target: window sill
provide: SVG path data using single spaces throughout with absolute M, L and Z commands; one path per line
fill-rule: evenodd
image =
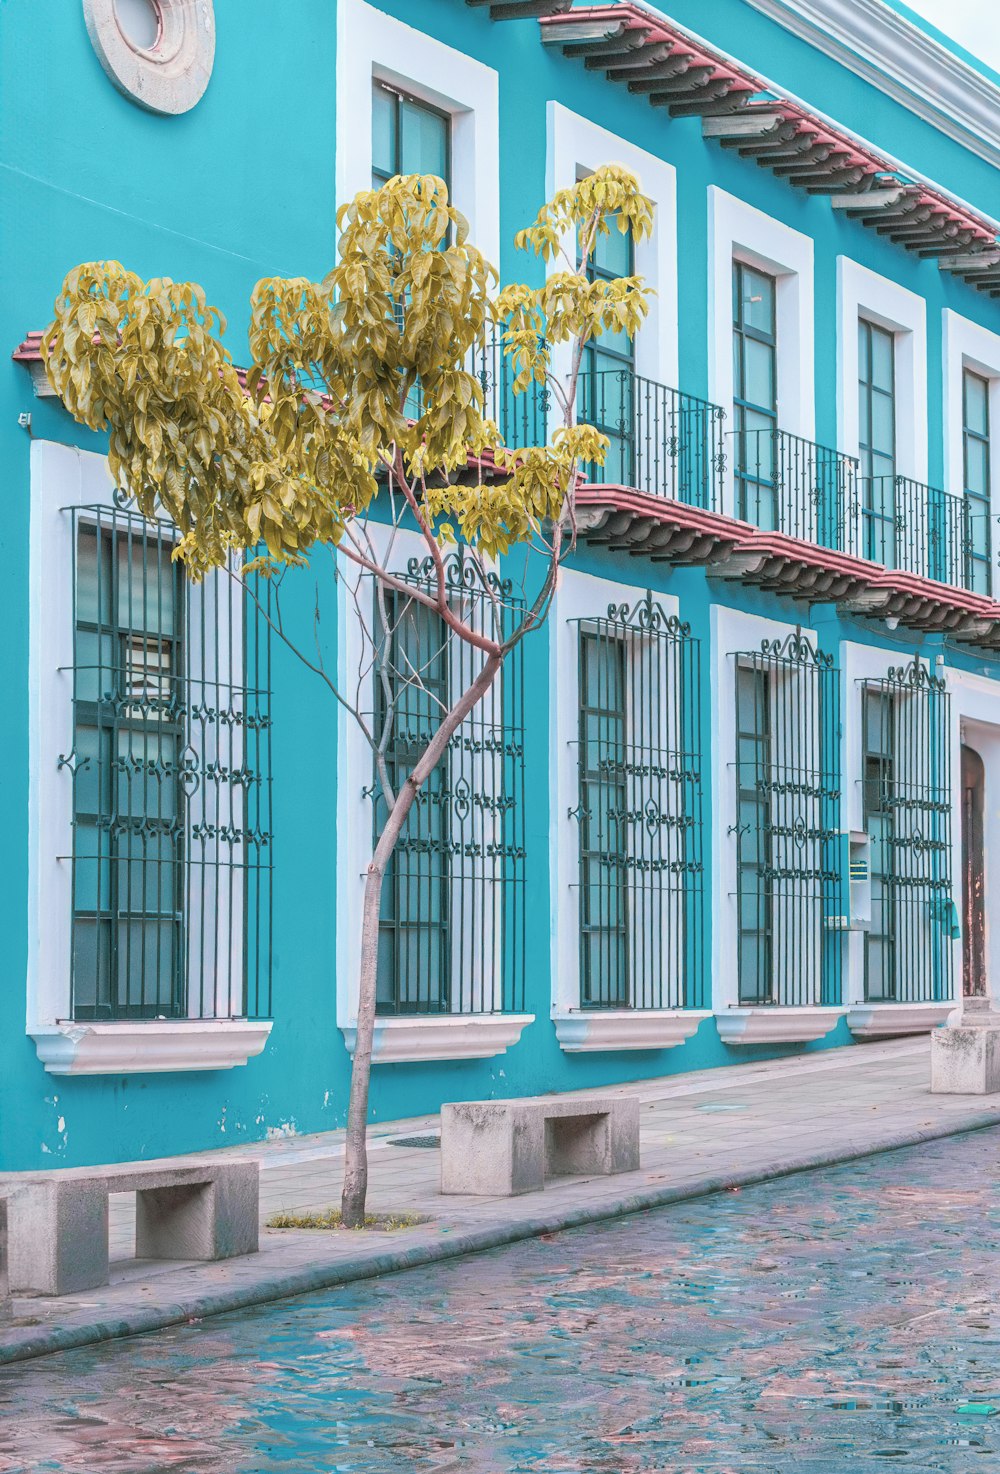
M 712 1015 L 706 1011 L 684 1010 L 651 1010 L 637 1009 L 570 1011 L 554 1015 L 557 1039 L 564 1052 L 661 1050 L 678 1046 L 694 1035 L 703 1020 Z
M 943 1024 L 957 1006 L 954 1000 L 926 1003 L 866 1003 L 853 1006 L 847 1012 L 847 1025 L 856 1038 L 870 1039 L 889 1038 L 928 1032 Z
M 834 1029 L 844 1014 L 842 1007 L 814 1007 L 743 1006 L 720 1011 L 715 1014 L 720 1040 L 729 1046 L 812 1042 L 824 1037 Z
M 243 1064 L 263 1050 L 272 1027 L 269 1021 L 227 1020 L 151 1020 L 131 1022 L 68 1022 L 29 1029 L 41 1062 L 49 1073 L 57 1075 L 95 1075 L 226 1069 Z
M 503 1054 L 518 1041 L 524 1028 L 535 1020 L 531 1014 L 461 1015 L 445 1015 L 378 1018 L 375 1024 L 372 1064 L 491 1058 Z M 356 1035 L 356 1025 L 341 1028 L 349 1051 L 353 1057 Z

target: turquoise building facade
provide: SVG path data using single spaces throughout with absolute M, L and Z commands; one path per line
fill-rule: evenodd
M 533 0 L 302 0 L 278 10 L 222 0 L 86 0 L 43 29 L 29 0 L 10 0 L 0 20 L 3 138 L 0 450 L 7 488 L 2 592 L 7 709 L 0 733 L 6 782 L 0 1007 L 0 1169 L 12 1170 L 164 1155 L 343 1125 L 353 1037 L 360 886 L 371 843 L 371 756 L 320 680 L 250 623 L 224 586 L 187 590 L 163 540 L 113 498 L 100 437 L 80 429 L 46 389 L 37 343 L 63 275 L 79 261 L 113 257 L 141 275 L 197 280 L 226 315 L 233 360 L 244 363 L 248 295 L 262 275 L 324 275 L 334 259 L 336 204 L 398 169 L 443 170 L 476 240 L 508 280 L 539 278 L 512 240 L 552 191 L 609 161 L 634 169 L 657 208 L 653 238 L 602 264 L 645 274 L 657 298 L 635 344 L 608 342 L 588 362 L 579 410 L 610 434 L 609 460 L 581 492 L 581 535 L 545 630 L 527 641 L 473 756 L 453 758 L 398 862 L 373 1071 L 372 1120 L 421 1115 L 450 1100 L 565 1090 L 915 1033 L 940 1025 L 964 994 L 992 996 L 1000 957 L 984 904 L 1000 839 L 1000 610 L 997 567 L 1000 503 L 1000 77 L 885 0 L 670 0 L 668 7 Z M 318 581 L 324 659 L 343 672 L 352 662 L 350 608 L 322 569 L 285 580 L 285 616 L 311 635 Z M 484 385 L 513 438 L 543 424 L 545 405 L 515 406 L 484 364 Z M 486 799 L 466 822 L 461 787 Z

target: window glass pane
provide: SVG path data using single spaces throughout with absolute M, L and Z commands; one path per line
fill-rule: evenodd
M 410 100 L 401 99 L 399 103 L 400 115 L 400 173 L 436 174 L 448 183 L 448 120 Z
M 633 270 L 633 258 L 630 232 L 623 233 L 618 229 L 617 216 L 609 220 L 609 233 L 598 237 L 593 250 L 593 264 L 596 269 L 613 276 L 629 276 Z
M 117 623 L 124 629 L 170 633 L 174 630 L 175 608 L 174 587 L 178 569 L 171 561 L 172 545 L 164 539 L 127 537 L 123 536 L 118 539 L 118 594 Z
M 870 443 L 873 449 L 891 455 L 894 448 L 893 404 L 891 398 L 881 393 L 872 393 L 871 401 Z
M 397 100 L 395 95 L 377 83 L 373 83 L 372 100 L 372 166 L 374 171 L 390 177 L 398 172 L 397 168 L 395 138 L 395 121 Z
M 989 491 L 989 459 L 987 442 L 968 437 L 966 443 L 966 489 L 975 494 L 985 496 Z
M 77 580 L 76 599 L 77 621 L 84 623 L 108 623 L 110 619 L 111 589 L 109 540 L 99 536 L 96 528 L 83 527 L 79 531 L 77 553 Z
M 870 325 L 863 319 L 858 320 L 858 345 L 859 379 L 862 383 L 870 382 L 871 373 L 870 354 Z
M 745 376 L 743 398 L 754 405 L 774 411 L 776 403 L 775 392 L 774 351 L 770 346 L 747 337 L 744 341 Z
M 893 393 L 893 334 L 871 324 L 871 380 L 874 386 Z
M 773 337 L 774 323 L 775 282 L 773 278 L 751 268 L 743 266 L 742 271 L 742 287 L 741 320 L 744 325 Z
M 986 381 L 977 374 L 967 371 L 964 375 L 964 386 L 965 424 L 967 428 L 981 435 L 988 434 L 988 386 Z

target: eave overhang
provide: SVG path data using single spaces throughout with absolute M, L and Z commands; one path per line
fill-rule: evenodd
M 919 257 L 936 259 L 941 268 L 991 296 L 1000 296 L 1000 225 L 930 183 L 908 175 L 895 161 L 778 90 L 773 85 L 635 0 L 569 7 L 560 0 L 466 0 L 470 5 L 489 5 L 492 18 L 538 17 L 543 43 L 605 76 L 673 117 L 700 117 L 704 136 L 769 170 L 810 194 L 828 196 L 832 207 Z

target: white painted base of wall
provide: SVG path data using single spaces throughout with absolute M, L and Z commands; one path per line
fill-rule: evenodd
M 857 1005 L 847 1010 L 846 1021 L 852 1033 L 859 1038 L 887 1038 L 927 1032 L 943 1024 L 955 1007 L 954 1001 L 927 1003 L 886 1003 Z
M 726 1044 L 735 1046 L 746 1045 L 812 1042 L 823 1037 L 834 1029 L 845 1011 L 838 1007 L 751 1007 L 733 1007 L 715 1014 L 720 1039 Z
M 372 1064 L 487 1058 L 498 1056 L 517 1043 L 524 1028 L 534 1021 L 534 1015 L 442 1015 L 377 1019 L 375 1025 Z M 348 1051 L 353 1055 L 356 1037 L 356 1025 L 342 1028 Z
M 133 1022 L 71 1022 L 30 1029 L 39 1058 L 49 1073 L 62 1075 L 128 1074 L 172 1071 L 228 1069 L 246 1062 L 263 1051 L 272 1027 L 271 1022 L 238 1020 L 152 1020 Z
M 708 1011 L 623 1009 L 619 1010 L 574 1011 L 554 1015 L 557 1038 L 562 1049 L 567 1052 L 576 1052 L 667 1049 L 682 1044 L 695 1033 L 703 1020 L 711 1016 Z

